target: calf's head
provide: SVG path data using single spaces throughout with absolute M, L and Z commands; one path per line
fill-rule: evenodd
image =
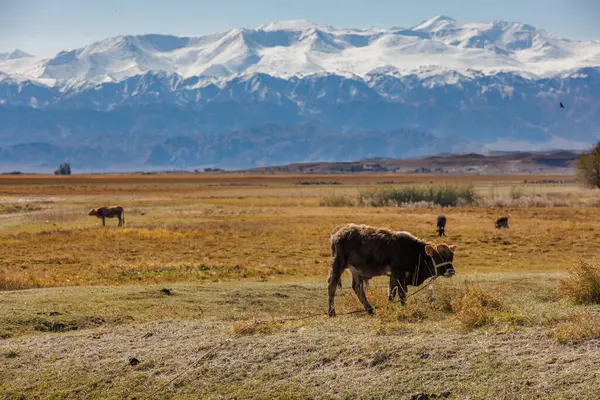
M 446 277 L 452 277 L 456 272 L 453 265 L 453 260 L 456 249 L 455 245 L 440 244 L 436 245 L 425 245 L 425 253 L 431 258 L 432 265 L 436 272 L 436 275 L 442 275 Z
M 94 208 L 93 208 L 88 212 L 88 216 L 97 216 L 98 214 L 98 210 Z

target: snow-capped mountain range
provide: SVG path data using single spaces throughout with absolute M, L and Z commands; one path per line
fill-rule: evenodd
M 78 159 L 77 154 L 90 154 L 81 161 L 97 168 L 124 164 L 179 165 L 229 164 L 251 166 L 273 162 L 274 154 L 285 148 L 288 162 L 345 155 L 338 152 L 298 150 L 303 136 L 315 146 L 346 147 L 348 157 L 421 155 L 439 151 L 560 147 L 581 149 L 599 137 L 600 42 L 580 42 L 555 37 L 530 25 L 512 22 L 462 23 L 441 15 L 410 28 L 368 29 L 340 29 L 304 21 L 273 22 L 254 29 L 238 29 L 202 37 L 181 37 L 162 35 L 116 36 L 82 48 L 64 51 L 51 58 L 38 58 L 19 50 L 0 54 L 0 141 L 0 163 L 17 162 L 23 157 L 13 146 L 35 143 L 57 147 L 52 152 L 60 157 Z M 109 161 L 110 142 L 107 136 L 130 144 L 135 155 Z M 376 132 L 394 142 L 390 132 L 397 132 L 405 146 L 369 147 L 360 137 L 377 138 Z M 248 152 L 239 164 L 231 152 Z M 245 138 L 237 151 L 232 143 L 241 136 Z M 557 108 L 562 101 L 566 109 Z
M 502 71 L 515 71 L 530 76 L 551 74 L 574 68 L 600 65 L 600 42 L 576 42 L 554 37 L 529 25 L 502 21 L 462 24 L 448 17 L 438 16 L 411 28 L 371 29 L 363 30 L 334 28 L 305 21 L 292 21 L 266 24 L 255 29 L 235 29 L 227 32 L 199 37 L 179 37 L 163 35 L 119 36 L 94 43 L 83 48 L 61 52 L 52 58 L 39 59 L 18 51 L 6 56 L 0 67 L 1 72 L 51 85 L 75 85 L 88 83 L 115 82 L 149 72 L 162 72 L 186 78 L 197 76 L 223 78 L 259 73 L 285 78 L 321 73 L 364 77 L 372 71 L 384 67 L 410 75 L 425 66 L 439 66 L 454 70 L 475 70 L 487 73 Z

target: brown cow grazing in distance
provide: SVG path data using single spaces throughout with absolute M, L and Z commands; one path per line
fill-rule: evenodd
M 109 207 L 92 208 L 88 213 L 89 216 L 95 216 L 98 218 L 102 218 L 102 223 L 105 227 L 105 218 L 118 218 L 119 221 L 118 226 L 123 226 L 125 221 L 124 216 L 124 211 L 123 207 L 119 206 L 113 206 Z
M 393 298 L 393 289 L 398 287 L 401 303 L 405 304 L 407 289 L 407 285 L 420 286 L 427 278 L 441 276 L 452 277 L 455 273 L 453 262 L 456 246 L 430 244 L 406 232 L 393 231 L 363 225 L 349 224 L 334 228 L 331 235 L 332 259 L 328 279 L 329 308 L 327 313 L 331 316 L 335 316 L 334 301 L 335 294 L 343 272 L 350 264 L 350 270 L 352 274 L 352 288 L 363 305 L 366 311 L 372 314 L 373 310 L 366 297 L 363 286 L 374 276 L 390 275 L 390 288 L 389 299 Z
M 495 227 L 498 228 L 509 228 L 508 221 L 508 216 L 504 216 L 506 217 L 501 217 L 496 220 Z

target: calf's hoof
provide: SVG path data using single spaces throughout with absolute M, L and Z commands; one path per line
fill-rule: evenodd
M 336 315 L 336 314 L 335 310 L 331 309 L 328 312 L 329 317 L 335 317 Z
M 366 309 L 367 313 L 372 316 L 375 314 L 374 309 L 372 308 L 368 309 Z

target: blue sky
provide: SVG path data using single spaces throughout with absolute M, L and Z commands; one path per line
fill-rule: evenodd
M 600 39 L 600 0 L 422 0 L 298 0 L 294 1 L 278 0 L 174 0 L 170 1 L 148 0 L 106 0 L 102 1 L 68 0 L 0 0 L 0 51 L 8 51 L 17 48 L 39 55 L 50 56 L 61 50 L 79 47 L 110 36 L 129 34 L 159 33 L 179 35 L 201 35 L 241 27 L 251 28 L 274 20 L 307 19 L 339 27 L 365 28 L 370 26 L 385 27 L 398 26 L 409 27 L 436 15 L 446 15 L 463 22 L 488 21 L 496 19 L 524 22 L 546 30 L 555 35 L 580 40 Z

